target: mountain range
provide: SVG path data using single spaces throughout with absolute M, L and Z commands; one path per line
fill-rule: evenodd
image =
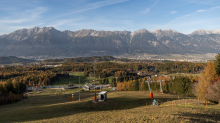
M 133 32 L 129 31 L 98 31 L 90 29 L 84 29 L 77 31 L 71 31 L 67 30 L 63 31 L 60 31 L 52 27 L 45 27 L 41 28 L 37 27 L 33 27 L 35 28 L 17 30 L 9 34 L 1 35 L 0 38 L 0 56 L 42 56 L 49 56 L 53 57 L 64 56 L 68 57 L 91 56 L 99 56 L 110 55 L 115 56 L 128 54 L 133 55 L 141 53 L 158 54 L 177 54 L 194 53 L 198 54 L 211 53 L 220 53 L 220 30 L 197 30 L 189 34 L 184 34 L 174 30 L 169 29 L 163 30 L 159 29 L 151 31 L 144 29 L 138 30 Z

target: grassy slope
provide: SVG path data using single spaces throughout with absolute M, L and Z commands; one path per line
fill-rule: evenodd
M 13 104 L 5 105 L 0 106 L 0 122 L 52 122 L 50 123 L 59 122 L 143 122 L 147 121 L 152 122 L 206 122 L 215 122 L 219 120 L 220 109 L 220 105 L 214 105 L 208 104 L 208 111 L 203 110 L 205 109 L 204 102 L 200 102 L 201 105 L 196 105 L 197 101 L 194 99 L 183 99 L 184 97 L 180 96 L 180 105 L 171 106 L 171 101 L 175 101 L 175 105 L 179 103 L 177 95 L 162 94 L 154 91 L 154 97 L 158 99 L 163 102 L 162 106 L 156 107 L 151 106 L 152 101 L 149 97 L 149 92 L 141 92 L 123 91 L 125 92 L 116 91 L 108 92 L 108 100 L 104 102 L 91 103 L 94 97 L 94 93 L 86 92 L 81 92 L 81 102 L 78 101 L 78 96 L 77 89 L 72 90 L 68 91 L 62 91 L 62 94 L 67 93 L 67 98 L 64 98 L 64 96 L 54 94 L 58 91 L 54 91 L 47 89 L 43 92 L 37 93 L 33 93 L 29 98 Z M 69 100 L 71 97 L 71 93 L 75 93 L 74 97 L 75 101 L 70 102 Z M 187 101 L 187 108 L 184 107 L 184 102 Z M 148 106 L 145 106 L 147 102 Z
M 69 75 L 74 77 L 70 78 L 63 78 L 60 80 L 53 83 L 52 85 L 56 86 L 60 86 L 67 85 L 70 83 L 79 84 L 79 72 L 73 72 L 68 74 L 71 74 Z M 86 76 L 85 77 L 84 72 L 80 72 L 80 84 L 84 84 L 86 82 L 93 84 L 94 83 L 93 79 L 94 81 L 94 77 L 91 76 L 91 82 L 90 80 L 90 76 Z M 109 83 L 113 82 L 112 81 L 112 77 L 109 77 Z M 96 79 L 96 83 L 99 83 L 99 81 L 97 81 L 98 80 L 100 79 L 98 78 L 96 78 Z
M 202 75 L 200 74 L 192 74 L 180 73 L 176 73 L 172 74 L 168 74 L 168 76 L 187 76 L 191 75 L 192 76 L 196 76 L 200 77 Z

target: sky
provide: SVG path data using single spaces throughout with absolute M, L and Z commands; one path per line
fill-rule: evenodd
M 131 32 L 145 28 L 150 31 L 157 29 L 172 29 L 185 34 L 189 34 L 198 29 L 211 30 L 215 30 L 220 29 L 220 0 L 0 0 L 0 35 L 4 34 L 8 34 L 16 30 L 26 28 L 32 28 L 36 26 L 41 27 L 53 27 L 61 31 L 67 30 L 74 31 L 85 29 L 89 29 L 109 31 L 122 31 L 126 30 Z

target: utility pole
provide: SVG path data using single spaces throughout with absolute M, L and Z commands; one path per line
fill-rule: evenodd
M 80 71 L 79 73 L 79 102 L 80 100 Z
M 163 93 L 162 86 L 161 81 L 162 83 L 162 78 L 160 81 L 160 89 L 161 93 Z
M 96 60 L 94 63 L 94 87 L 95 85 L 95 64 Z
M 96 102 L 97 98 L 96 99 L 96 94 L 95 81 L 95 64 L 96 60 L 94 63 L 94 92 L 95 90 L 94 102 Z
M 90 73 L 90 83 L 91 81 L 91 71 Z
M 150 93 L 151 93 L 151 89 L 150 85 L 149 80 L 147 80 Z

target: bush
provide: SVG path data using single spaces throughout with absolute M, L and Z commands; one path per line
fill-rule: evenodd
M 207 90 L 206 99 L 210 100 L 211 101 L 219 102 L 220 100 L 220 80 L 216 81 L 218 82 L 213 83 L 213 84 L 208 86 Z
M 170 89 L 174 92 L 176 92 L 176 94 L 181 94 L 188 95 L 192 96 L 193 94 L 192 90 L 192 86 L 193 84 L 187 76 L 183 77 L 177 77 L 173 80 L 172 85 L 173 86 L 169 85 Z
M 129 84 L 131 85 L 127 85 L 129 86 L 128 90 L 131 91 L 139 91 L 139 81 L 138 80 L 134 80 L 136 81 Z
M 13 94 L 15 93 L 10 92 L 8 96 L 0 96 L 0 102 L 1 106 L 3 104 L 8 104 L 16 102 L 21 100 L 21 96 L 19 95 Z

